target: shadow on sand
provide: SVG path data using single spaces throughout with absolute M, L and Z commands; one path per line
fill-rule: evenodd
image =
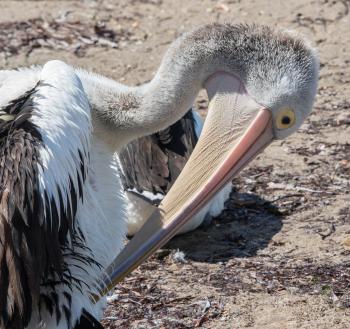
M 276 206 L 272 203 L 253 194 L 244 194 L 233 192 L 226 204 L 225 210 L 217 217 L 213 219 L 211 223 L 192 232 L 174 238 L 163 248 L 174 250 L 178 249 L 184 252 L 187 258 L 192 260 L 212 263 L 223 262 L 235 257 L 250 257 L 256 255 L 258 251 L 265 248 L 276 233 L 280 231 L 282 227 L 281 215 Z

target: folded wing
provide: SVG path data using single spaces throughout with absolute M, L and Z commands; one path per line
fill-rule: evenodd
M 30 88 L 10 100 L 6 91 L 9 87 L 14 88 L 18 79 L 18 90 L 22 88 L 20 83 L 27 72 L 7 71 L 0 85 L 0 315 L 0 327 L 22 329 L 29 323 L 34 308 L 40 308 L 40 303 L 46 303 L 49 309 L 54 304 L 56 284 L 75 282 L 64 264 L 64 255 L 71 252 L 80 243 L 75 224 L 75 217 L 78 205 L 83 199 L 83 190 L 88 168 L 91 130 L 90 108 L 80 81 L 71 68 L 58 60 L 47 63 L 42 69 L 35 69 L 30 74 L 31 84 Z M 44 297 L 40 292 L 43 285 L 47 293 Z

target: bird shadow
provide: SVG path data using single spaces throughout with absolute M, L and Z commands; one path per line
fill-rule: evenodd
M 185 253 L 186 258 L 197 261 L 212 263 L 224 262 L 232 258 L 239 257 L 251 257 L 256 255 L 258 251 L 266 248 L 268 244 L 276 233 L 280 231 L 282 227 L 282 216 L 275 204 L 256 195 L 252 194 L 233 192 L 225 205 L 225 210 L 217 217 L 213 218 L 210 224 L 201 227 L 191 232 L 173 238 L 164 248 L 172 250 L 179 250 Z

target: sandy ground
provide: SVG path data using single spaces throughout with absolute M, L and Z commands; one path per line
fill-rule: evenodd
M 233 22 L 262 23 L 295 30 L 309 37 L 319 50 L 321 65 L 319 90 L 314 111 L 299 133 L 284 142 L 276 142 L 234 181 L 235 189 L 223 214 L 210 225 L 194 232 L 174 239 L 160 252 L 116 287 L 114 301 L 110 303 L 103 322 L 106 328 L 257 328 L 261 329 L 290 328 L 344 329 L 350 327 L 350 126 L 350 0 L 320 1 L 255 1 L 179 0 L 123 0 L 116 1 L 0 1 L 0 68 L 6 68 L 43 63 L 50 59 L 60 59 L 101 73 L 129 84 L 138 84 L 151 79 L 167 46 L 176 36 L 200 24 L 212 22 Z M 206 101 L 202 96 L 197 104 L 204 116 L 206 111 Z

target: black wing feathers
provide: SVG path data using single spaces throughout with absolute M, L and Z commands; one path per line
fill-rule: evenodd
M 103 327 L 100 322 L 89 313 L 85 310 L 83 310 L 83 313 L 79 322 L 75 327 L 74 329 L 103 329 Z
M 129 191 L 136 189 L 138 192 L 147 191 L 154 193 L 160 193 L 164 195 L 168 192 L 174 182 L 182 170 L 193 150 L 197 141 L 192 111 L 189 111 L 183 118 L 168 128 L 150 136 L 140 138 L 128 144 L 119 154 L 120 165 L 122 168 L 120 174 L 124 189 Z
M 7 114 L 0 116 L 0 265 L 0 289 L 1 293 L 0 304 L 1 315 L 0 320 L 0 326 L 8 328 L 22 328 L 30 321 L 32 303 L 36 296 L 32 296 L 31 292 L 38 290 L 40 282 L 31 269 L 35 268 L 40 272 L 43 263 L 41 259 L 35 259 L 34 254 L 41 255 L 41 247 L 37 238 L 40 233 L 40 229 L 34 217 L 40 212 L 40 198 L 35 197 L 37 185 L 35 180 L 39 157 L 36 146 L 40 144 L 40 136 L 26 120 L 29 116 L 28 112 L 20 113 L 20 107 L 28 102 L 33 91 L 30 91 L 16 102 L 10 104 L 0 112 Z M 2 121 L 1 116 L 7 119 Z
M 58 187 L 59 203 L 58 205 L 50 195 L 39 190 L 40 149 L 44 147 L 40 131 L 29 121 L 35 104 L 31 101 L 38 85 L 0 110 L 0 328 L 15 329 L 23 329 L 29 324 L 34 304 L 40 308 L 40 304 L 45 305 L 48 311 L 55 312 L 58 322 L 62 312 L 59 308 L 59 303 L 55 288 L 57 283 L 77 284 L 69 272 L 64 262 L 64 254 L 73 250 L 75 241 L 75 235 L 74 218 L 76 213 L 78 200 L 81 196 L 83 183 L 79 177 L 85 178 L 85 170 L 83 165 L 76 170 L 84 170 L 81 174 L 77 173 L 80 188 L 74 188 L 72 181 L 70 189 L 71 194 L 68 198 Z M 45 296 L 40 295 L 40 285 L 45 285 L 49 293 Z M 64 198 L 66 198 L 67 210 L 64 209 Z M 72 239 L 67 239 L 70 233 Z M 80 249 L 82 243 L 78 241 Z M 81 257 L 78 252 L 77 258 Z

